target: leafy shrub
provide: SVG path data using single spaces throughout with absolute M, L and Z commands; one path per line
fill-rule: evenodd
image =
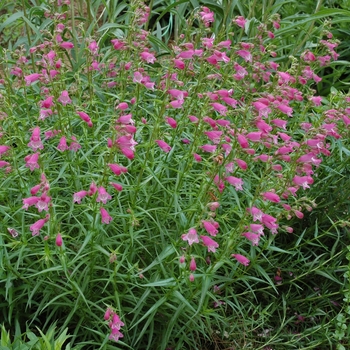
M 279 46 L 280 17 L 274 13 L 264 24 L 237 16 L 221 33 L 210 7 L 202 7 L 190 15 L 185 29 L 173 46 L 166 46 L 141 27 L 149 22 L 150 8 L 134 0 L 125 12 L 126 25 L 99 27 L 98 33 L 74 16 L 74 4 L 51 7 L 49 2 L 41 2 L 36 11 L 44 11 L 46 19 L 30 25 L 35 35 L 23 46 L 1 52 L 4 68 L 1 83 L 1 165 L 0 209 L 3 219 L 0 223 L 1 255 L 1 311 L 5 329 L 13 328 L 14 320 L 45 331 L 56 322 L 58 332 L 71 335 L 70 346 L 87 349 L 106 348 L 156 349 L 207 348 L 211 346 L 262 349 L 268 347 L 331 346 L 335 340 L 336 318 L 342 303 L 345 265 L 338 263 L 344 260 L 348 221 L 333 215 L 333 202 L 321 203 L 335 221 L 330 227 L 326 219 L 319 228 L 313 217 L 316 205 L 308 190 L 336 179 L 345 180 L 350 117 L 349 97 L 337 91 L 328 98 L 315 95 L 314 89 L 321 80 L 318 71 L 338 58 L 331 32 L 323 30 L 308 50 L 296 51 L 289 66 L 279 65 L 278 53 L 283 54 L 284 46 Z M 212 36 L 212 28 L 218 29 L 218 36 Z M 119 29 L 112 37 L 111 28 Z M 333 165 L 333 173 L 326 172 Z

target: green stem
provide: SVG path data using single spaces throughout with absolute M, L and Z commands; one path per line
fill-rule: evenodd
M 72 29 L 72 33 L 74 46 L 74 50 L 72 50 L 72 55 L 77 62 L 77 54 L 78 46 L 77 37 L 77 33 L 75 27 L 75 20 L 74 5 L 75 7 L 74 1 L 76 0 L 71 0 L 71 5 L 70 3 L 71 9 L 71 15 Z M 74 53 L 74 57 L 73 55 L 73 51 Z M 88 3 L 90 2 L 88 1 L 87 1 Z
M 29 19 L 26 12 L 26 8 L 24 0 L 22 0 L 23 14 L 24 16 L 27 21 L 25 21 L 26 33 L 29 46 L 31 47 L 32 45 L 30 34 L 30 28 L 27 22 Z M 36 67 L 34 58 L 34 54 L 32 53 L 30 53 L 32 64 L 32 68 L 34 73 L 36 71 Z

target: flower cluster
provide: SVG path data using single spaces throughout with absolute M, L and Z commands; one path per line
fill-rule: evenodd
M 123 337 L 123 335 L 120 331 L 121 327 L 125 326 L 124 325 L 124 324 L 120 319 L 118 315 L 115 311 L 109 307 L 108 307 L 105 313 L 104 318 L 107 322 L 108 320 L 108 325 L 111 331 L 111 333 L 109 337 L 109 339 L 117 342 L 119 339 Z

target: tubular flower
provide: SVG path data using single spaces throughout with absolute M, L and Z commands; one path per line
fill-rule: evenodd
M 100 209 L 101 218 L 101 222 L 107 224 L 109 224 L 112 219 L 112 218 L 107 211 L 107 210 L 102 207 Z
M 108 164 L 108 165 L 114 174 L 118 176 L 122 174 L 122 173 L 126 173 L 128 171 L 127 168 L 124 167 L 117 164 Z
M 250 262 L 250 260 L 242 255 L 240 254 L 232 254 L 231 256 L 235 258 L 239 263 L 245 266 L 248 266 Z
M 161 149 L 165 152 L 167 153 L 173 148 L 165 142 L 166 141 L 160 140 L 156 140 L 156 142 Z
M 58 233 L 56 237 L 56 241 L 55 242 L 56 246 L 61 247 L 63 243 L 62 237 L 60 233 Z
M 30 226 L 30 230 L 32 231 L 32 236 L 40 235 L 38 234 L 41 232 L 39 232 L 41 228 L 45 225 L 45 223 L 49 220 L 50 216 L 48 213 L 44 219 L 40 219 L 34 223 L 34 224 Z
M 105 188 L 101 186 L 102 187 L 98 187 L 98 196 L 96 200 L 98 202 L 103 202 L 101 203 L 106 204 L 107 200 L 108 200 L 112 199 L 111 195 L 107 193 L 106 189 Z
M 202 239 L 204 245 L 207 247 L 208 251 L 208 252 L 212 252 L 215 253 L 217 247 L 218 249 L 219 245 L 219 244 L 209 237 L 203 235 L 199 237 Z
M 34 153 L 33 155 L 29 155 L 25 157 L 26 167 L 29 167 L 32 172 L 35 168 L 39 168 L 38 160 L 39 158 L 39 153 Z
M 218 232 L 217 228 L 219 227 L 219 224 L 215 222 L 214 223 L 210 221 L 202 220 L 202 223 L 204 228 L 207 232 L 208 233 L 212 236 L 216 236 L 216 235 Z
M 187 234 L 183 234 L 182 236 L 182 240 L 187 241 L 189 245 L 192 245 L 194 243 L 199 243 L 198 234 L 197 236 L 197 232 L 194 228 L 190 228 Z

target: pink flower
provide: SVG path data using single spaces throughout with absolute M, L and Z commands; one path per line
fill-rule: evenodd
M 45 120 L 47 118 L 52 115 L 53 111 L 50 109 L 41 109 L 39 114 L 39 118 L 37 119 L 41 120 Z
M 213 130 L 211 131 L 207 131 L 203 133 L 215 144 L 218 144 L 220 141 L 221 137 L 223 133 L 222 131 L 217 131 Z
M 60 233 L 58 233 L 56 237 L 56 239 L 55 243 L 57 247 L 61 247 L 63 243 L 62 237 Z
M 102 223 L 109 224 L 112 219 L 112 218 L 107 211 L 108 210 L 105 210 L 102 206 L 100 209 L 101 219 L 101 221 Z
M 129 159 L 133 159 L 135 158 L 135 154 L 133 150 L 129 148 L 122 148 L 120 149 L 122 153 L 123 153 L 125 157 Z
M 110 182 L 110 186 L 111 184 L 118 192 L 122 191 L 123 188 L 122 185 L 118 184 L 119 183 Z
M 234 63 L 234 69 L 236 70 L 236 74 L 233 75 L 234 79 L 236 80 L 240 80 L 244 79 L 247 74 L 248 76 L 248 73 L 246 69 L 238 64 L 239 63 Z
M 196 279 L 195 278 L 193 274 L 191 273 L 189 277 L 189 281 L 192 282 Z
M 263 132 L 251 132 L 247 134 L 246 137 L 248 139 L 251 141 L 255 142 L 260 141 L 262 133 Z
M 175 89 L 170 89 L 166 91 L 168 93 L 174 98 L 177 100 L 181 101 L 185 100 L 183 99 L 188 96 L 188 92 L 183 90 Z
M 313 184 L 314 181 L 311 176 L 296 176 L 298 175 L 294 176 L 293 181 L 296 185 L 301 186 L 302 186 L 305 191 L 306 188 L 310 188 L 309 184 Z
M 197 266 L 196 265 L 195 258 L 193 257 L 192 256 L 191 260 L 189 268 L 190 268 L 190 272 L 191 270 L 192 272 L 196 270 Z
M 64 136 L 63 135 L 60 139 L 59 143 L 57 147 L 57 149 L 61 150 L 59 151 L 64 151 L 69 149 L 69 148 L 66 141 L 66 137 Z
M 250 227 L 251 231 L 260 235 L 264 235 L 264 231 L 263 233 L 264 228 L 263 225 L 259 224 L 250 224 Z
M 98 48 L 98 46 L 96 42 L 97 41 L 93 41 L 88 45 L 88 49 L 95 55 L 97 54 L 99 46 Z
M 140 55 L 141 59 L 146 62 L 148 63 L 152 63 L 153 64 L 156 60 L 155 56 L 153 54 L 146 51 L 143 51 Z
M 254 158 L 254 160 L 257 160 L 258 159 L 262 161 L 263 162 L 270 162 L 272 160 L 272 156 L 270 156 L 266 154 L 261 154 L 263 155 L 260 155 Z
M 72 101 L 69 96 L 68 93 L 68 91 L 64 90 L 61 94 L 57 100 L 59 102 L 63 105 L 66 106 L 67 104 L 71 104 L 72 102 Z
M 273 26 L 275 29 L 279 29 L 280 27 L 280 25 L 278 21 L 273 21 Z
M 264 192 L 266 193 L 262 193 L 263 199 L 267 201 L 270 201 L 276 203 L 280 202 L 280 197 L 276 194 L 272 192 Z
M 290 107 L 284 104 L 281 103 L 277 105 L 277 108 L 283 113 L 290 117 L 292 117 L 293 109 Z
M 176 101 L 171 101 L 170 104 L 172 107 L 176 109 L 177 108 L 181 108 L 184 102 L 184 100 L 174 100 Z
M 106 189 L 105 188 L 101 186 L 102 187 L 98 187 L 98 196 L 96 200 L 97 202 L 101 202 L 105 205 L 108 200 L 112 199 L 111 195 L 107 193 Z
M 261 221 L 266 227 L 270 229 L 272 234 L 276 234 L 277 233 L 277 229 L 279 226 L 280 225 L 276 224 L 277 219 L 269 215 L 263 213 Z
M 218 174 L 214 176 L 214 182 L 217 186 L 220 193 L 224 190 L 225 186 L 224 182 L 223 182 Z
M 80 204 L 82 199 L 87 195 L 88 195 L 88 192 L 83 190 L 84 191 L 80 191 L 76 193 L 74 193 L 73 198 L 73 203 L 76 202 L 79 204 Z
M 176 129 L 177 125 L 177 124 L 176 120 L 170 117 L 167 117 L 165 118 L 170 127 Z
M 24 77 L 25 78 L 26 84 L 27 86 L 32 85 L 30 84 L 36 81 L 40 79 L 39 78 L 41 77 L 41 74 L 35 73 L 29 75 Z
M 250 260 L 242 255 L 240 254 L 232 254 L 231 256 L 235 258 L 239 263 L 245 266 L 248 266 L 250 262 Z
M 209 207 L 209 210 L 214 211 L 220 207 L 220 203 L 218 202 L 211 202 L 206 205 Z
M 255 207 L 251 207 L 253 208 L 248 208 L 247 210 L 253 217 L 253 221 L 258 221 L 256 220 L 260 221 L 262 220 L 263 212 L 259 209 Z
M 165 152 L 167 153 L 173 148 L 165 142 L 166 141 L 160 140 L 156 140 L 156 142 L 161 149 Z
M 237 17 L 232 21 L 235 23 L 235 24 L 242 28 L 246 27 L 245 26 L 246 20 L 243 16 L 239 16 Z
M 210 23 L 214 22 L 214 13 L 210 11 L 210 9 L 204 6 L 202 6 L 202 11 L 199 12 L 200 15 L 203 22 L 206 27 L 209 27 Z
M 182 236 L 182 240 L 187 241 L 188 241 L 188 244 L 191 245 L 194 243 L 199 243 L 198 234 L 197 236 L 197 232 L 194 228 L 190 228 L 187 234 L 183 234 Z
M 216 151 L 217 147 L 218 146 L 214 145 L 207 144 L 199 147 L 205 152 L 214 153 Z
M 216 128 L 216 121 L 211 118 L 207 116 L 206 116 L 204 117 L 203 118 L 203 122 L 208 123 L 212 128 Z
M 255 233 L 250 232 L 246 232 L 241 235 L 243 236 L 249 240 L 250 241 L 251 241 L 253 246 L 258 246 L 260 238 L 260 235 Z
M 31 147 L 33 151 L 37 151 L 39 149 L 43 149 L 43 144 L 40 137 L 40 127 L 35 127 L 32 132 L 31 139 L 30 137 L 30 142 L 28 143 L 28 147 Z
M 268 106 L 268 101 L 261 102 L 263 101 L 257 101 L 252 103 L 253 105 L 257 110 L 259 114 L 259 117 L 263 117 L 267 118 L 271 110 Z
M 108 164 L 108 165 L 114 174 L 118 176 L 122 174 L 120 173 L 126 173 L 128 171 L 127 168 L 124 167 L 117 164 Z
M 40 190 L 42 186 L 42 184 L 38 184 L 31 188 L 30 192 L 32 196 L 35 196 Z
M 123 337 L 123 335 L 120 331 L 121 327 L 125 325 L 124 324 L 120 319 L 118 315 L 109 307 L 108 307 L 104 315 L 104 319 L 109 322 L 109 326 L 111 330 L 111 333 L 109 337 L 110 340 L 118 341 L 119 339 Z
M 53 100 L 53 96 L 49 96 L 48 98 L 43 101 L 40 102 L 40 107 L 45 108 L 50 108 L 54 105 Z
M 84 112 L 80 112 L 79 111 L 75 112 L 80 116 L 81 119 L 87 123 L 90 128 L 91 126 L 92 128 L 93 124 L 89 116 L 89 115 Z
M 180 59 L 175 59 L 173 60 L 175 68 L 177 68 L 181 70 L 183 70 L 185 67 L 185 63 Z
M 9 166 L 11 164 L 5 161 L 0 160 L 0 168 L 2 168 L 6 166 Z
M 32 231 L 32 236 L 40 235 L 39 234 L 40 229 L 44 226 L 47 221 L 49 220 L 50 216 L 48 213 L 44 219 L 40 219 L 34 223 L 34 224 L 30 226 L 30 230 Z
M 60 42 L 60 47 L 66 49 L 70 49 L 74 48 L 74 44 L 70 42 L 62 42 L 61 44 Z
M 201 39 L 202 41 L 202 45 L 205 47 L 209 49 L 213 47 L 214 38 L 203 38 Z
M 195 53 L 196 52 L 192 49 L 184 51 L 183 51 L 177 55 L 177 59 L 181 58 L 186 59 L 191 59 Z
M 114 49 L 119 50 L 123 50 L 125 47 L 125 43 L 121 41 L 118 39 L 112 39 L 111 42 L 114 48 Z
M 228 182 L 228 183 L 234 186 L 237 191 L 239 190 L 243 190 L 242 186 L 243 184 L 243 180 L 240 178 L 238 178 L 233 176 L 229 176 L 224 179 Z
M 319 106 L 321 105 L 322 97 L 320 96 L 314 96 L 309 99 L 312 101 L 315 106 Z
M 93 196 L 98 190 L 98 189 L 95 183 L 93 181 L 90 185 L 89 190 L 87 193 L 88 196 Z
M 204 245 L 208 248 L 208 252 L 212 252 L 215 253 L 217 247 L 218 249 L 219 245 L 219 244 L 209 237 L 203 235 L 199 237 L 202 239 Z
M 202 161 L 202 157 L 199 155 L 195 153 L 194 152 L 193 156 L 196 162 L 201 162 Z
M 137 72 L 134 72 L 133 82 L 137 83 L 141 83 L 144 78 L 140 72 L 136 71 Z
M 128 115 L 124 115 L 120 116 L 116 122 L 122 124 L 126 124 L 124 125 L 130 124 L 134 125 L 135 122 L 134 121 L 132 118 L 132 114 L 126 114 Z M 117 107 L 118 108 L 119 104 Z
M 282 128 L 282 129 L 286 130 L 287 121 L 280 119 L 273 119 L 275 120 L 270 121 L 278 127 Z
M 39 153 L 34 153 L 33 155 L 29 155 L 25 157 L 26 167 L 29 167 L 32 172 L 35 168 L 39 168 L 38 160 L 39 158 Z
M 10 233 L 13 238 L 15 238 L 19 235 L 18 231 L 12 228 L 7 228 L 8 232 Z
M 73 136 L 71 137 L 72 141 L 69 147 L 69 150 L 71 150 L 75 152 L 82 147 L 80 145 L 77 141 L 76 143 L 76 138 Z
M 40 197 L 37 197 L 34 196 L 30 197 L 22 199 L 23 204 L 22 209 L 25 209 L 26 210 L 31 206 L 35 205 L 40 199 Z
M 219 103 L 215 103 L 217 102 L 209 104 L 214 108 L 214 110 L 220 113 L 220 114 L 225 116 L 227 112 L 227 107 Z
M 127 148 L 133 151 L 135 150 L 135 147 L 138 143 L 134 140 L 133 135 L 129 134 L 128 135 L 124 135 L 118 138 L 115 142 L 116 145 L 122 150 L 123 148 Z
M 267 134 L 268 133 L 272 130 L 272 127 L 263 120 L 258 120 L 256 123 L 257 128 L 262 132 Z
M 237 136 L 237 140 L 241 147 L 244 148 L 249 148 L 249 144 L 248 141 L 244 135 L 238 134 Z
M 235 108 L 237 105 L 238 101 L 230 97 L 222 97 L 222 99 L 225 103 L 229 105 L 233 108 Z
M 235 159 L 236 162 L 239 167 L 240 168 L 245 171 L 246 169 L 247 171 L 248 166 L 246 162 L 240 159 Z
M 1 145 L 0 146 L 0 156 L 6 153 L 10 148 L 9 146 Z
M 43 210 L 47 211 L 49 210 L 48 206 L 50 203 L 51 199 L 50 195 L 49 197 L 46 193 L 43 193 L 41 197 L 39 199 L 35 205 L 39 212 L 42 212 Z
M 247 62 L 252 62 L 252 56 L 250 52 L 246 50 L 238 50 L 235 52 Z
M 204 220 L 202 220 L 202 225 L 203 223 L 204 228 L 207 232 L 208 233 L 212 236 L 216 236 L 216 235 L 218 232 L 217 227 L 218 229 L 219 225 L 218 223 Z
M 297 210 L 293 210 L 294 214 L 300 219 L 303 219 L 304 215 L 301 211 Z
M 126 102 L 123 102 L 119 103 L 116 107 L 116 109 L 119 109 L 123 111 L 129 108 L 127 103 Z M 130 115 L 131 117 L 131 114 Z

